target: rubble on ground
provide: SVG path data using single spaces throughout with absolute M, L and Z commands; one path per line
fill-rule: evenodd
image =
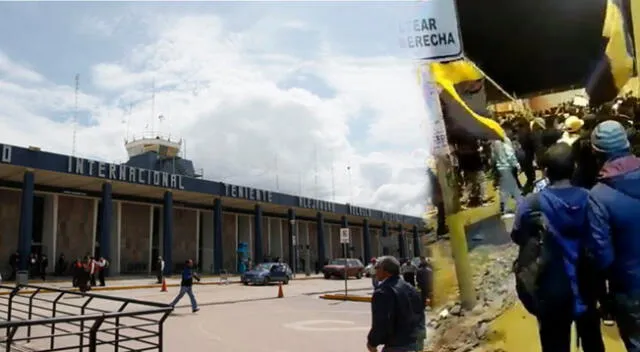
M 512 272 L 512 264 L 517 254 L 517 246 L 511 244 L 498 246 L 481 246 L 473 250 L 470 254 L 470 259 L 474 274 L 474 283 L 477 290 L 477 304 L 472 311 L 464 311 L 459 302 L 450 302 L 432 312 L 428 316 L 428 333 L 426 351 L 441 352 L 488 352 L 480 347 L 481 342 L 485 339 L 489 330 L 490 323 L 499 316 L 516 301 L 515 282 Z

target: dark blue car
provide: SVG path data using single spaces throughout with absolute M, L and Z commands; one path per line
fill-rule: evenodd
M 262 263 L 255 266 L 253 269 L 246 272 L 241 276 L 241 280 L 244 285 L 254 284 L 267 285 L 273 282 L 281 282 L 286 285 L 291 279 L 293 275 L 292 271 L 286 263 Z

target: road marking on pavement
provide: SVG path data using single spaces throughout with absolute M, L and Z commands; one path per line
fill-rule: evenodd
M 348 325 L 355 325 L 356 323 L 352 321 L 338 320 L 307 320 L 305 321 L 301 321 L 284 324 L 283 326 L 290 329 L 301 331 L 315 331 L 319 332 L 340 331 L 368 331 L 370 327 L 362 326 L 352 326 L 348 327 Z

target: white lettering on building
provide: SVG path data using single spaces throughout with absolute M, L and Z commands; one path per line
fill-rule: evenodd
M 181 175 L 170 174 L 166 172 L 154 171 L 130 166 L 123 164 L 120 165 L 76 158 L 70 156 L 68 159 L 67 172 L 85 176 L 92 176 L 115 181 L 121 181 L 140 184 L 183 190 L 184 189 L 183 176 Z M 5 162 L 5 150 L 3 146 L 2 161 Z M 10 163 L 11 149 L 9 148 L 8 156 Z

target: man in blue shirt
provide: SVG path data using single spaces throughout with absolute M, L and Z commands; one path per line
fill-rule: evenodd
M 624 127 L 618 121 L 608 120 L 597 125 L 591 136 L 591 143 L 597 158 L 604 162 L 599 174 L 598 181 L 590 192 L 589 221 L 591 225 L 589 246 L 599 270 L 608 275 L 609 292 L 613 300 L 613 314 L 618 326 L 621 337 L 628 351 L 633 352 L 640 352 L 640 172 L 640 159 L 631 153 L 629 141 Z
M 535 304 L 537 308 L 535 312 L 539 325 L 539 336 L 543 352 L 570 352 L 571 340 L 571 324 L 576 322 L 579 337 L 582 341 L 583 352 L 604 352 L 604 347 L 600 329 L 599 315 L 597 311 L 595 295 L 585 288 L 582 265 L 586 259 L 583 254 L 586 247 L 588 227 L 587 213 L 589 194 L 586 189 L 572 186 L 570 181 L 575 167 L 571 146 L 564 143 L 557 143 L 549 148 L 542 159 L 549 185 L 539 192 L 528 195 L 518 207 L 511 236 L 516 244 L 523 246 L 534 236 L 542 236 L 541 271 L 536 278 Z M 532 218 L 537 214 L 541 214 L 544 225 L 543 230 Z
M 191 302 L 192 312 L 196 312 L 200 310 L 198 306 L 194 295 L 192 290 L 193 282 L 194 277 L 199 283 L 200 278 L 193 270 L 193 261 L 190 259 L 185 262 L 185 266 L 182 273 L 182 277 L 180 291 L 171 304 L 174 307 L 182 298 L 186 293 L 189 297 Z

